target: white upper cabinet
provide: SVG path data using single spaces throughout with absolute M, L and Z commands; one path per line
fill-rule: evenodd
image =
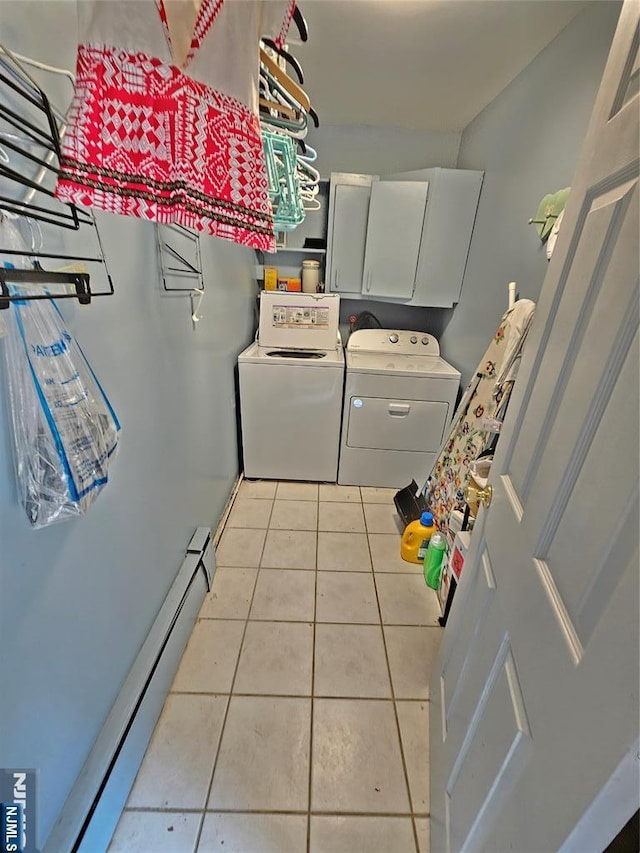
M 410 300 L 414 291 L 427 198 L 428 184 L 424 182 L 391 182 L 379 181 L 372 185 L 366 238 L 362 292 L 365 297 L 386 297 Z
M 451 307 L 459 300 L 484 172 L 441 168 L 432 168 L 384 177 L 335 173 L 331 177 L 327 246 L 327 289 L 350 298 L 370 298 L 428 307 Z
M 401 174 L 396 177 L 403 182 L 409 178 L 418 181 L 429 180 L 429 195 L 416 274 L 416 286 L 411 304 L 433 307 L 450 307 L 459 300 L 484 175 L 481 171 L 436 168 Z
M 333 173 L 331 177 L 327 238 L 326 291 L 333 292 L 360 294 L 362 288 L 365 247 L 372 185 L 377 181 L 377 176 Z

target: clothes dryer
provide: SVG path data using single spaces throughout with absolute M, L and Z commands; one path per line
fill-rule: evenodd
M 340 484 L 398 488 L 408 485 L 413 478 L 419 483 L 424 481 L 432 468 L 454 412 L 461 374 L 440 356 L 439 344 L 434 336 L 420 332 L 385 329 L 366 329 L 352 333 L 346 345 L 346 370 L 338 480 Z

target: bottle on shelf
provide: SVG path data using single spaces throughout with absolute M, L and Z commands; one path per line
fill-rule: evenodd
M 302 292 L 307 293 L 316 293 L 318 290 L 320 271 L 320 263 L 316 260 L 304 260 L 302 263 Z

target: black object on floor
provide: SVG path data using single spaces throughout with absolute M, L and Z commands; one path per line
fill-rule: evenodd
M 405 527 L 411 522 L 419 518 L 424 511 L 428 511 L 428 506 L 425 497 L 421 493 L 415 481 L 416 480 L 412 480 L 410 485 L 403 488 L 396 493 L 394 497 L 394 502 L 397 512 Z
M 640 811 L 636 812 L 605 850 L 604 853 L 636 853 L 640 848 Z

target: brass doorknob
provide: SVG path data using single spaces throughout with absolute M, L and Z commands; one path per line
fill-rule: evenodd
M 473 481 L 464 488 L 464 499 L 471 507 L 481 505 L 486 508 L 490 506 L 492 499 L 493 490 L 491 485 L 487 484 L 487 486 L 483 488 L 480 487 Z

